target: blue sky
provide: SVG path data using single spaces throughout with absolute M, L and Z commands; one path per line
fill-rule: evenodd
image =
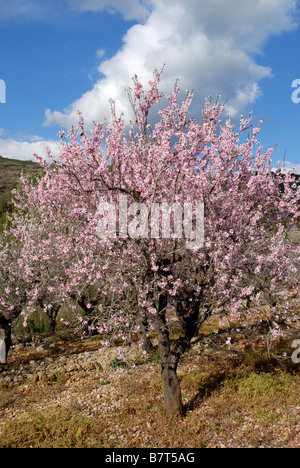
M 109 97 L 117 99 L 117 109 L 130 115 L 125 88 L 131 84 L 131 78 L 136 72 L 146 84 L 155 68 L 167 63 L 161 86 L 165 92 L 170 92 L 177 76 L 183 91 L 194 88 L 195 96 L 192 111 L 200 114 L 206 95 L 216 96 L 219 91 L 224 101 L 228 99 L 227 109 L 235 122 L 241 113 L 246 116 L 253 109 L 254 123 L 261 119 L 264 123 L 260 140 L 266 149 L 278 143 L 273 156 L 274 165 L 286 154 L 286 166 L 300 171 L 300 104 L 292 103 L 292 82 L 300 77 L 299 53 L 300 37 L 300 2 L 292 0 L 161 0 L 26 0 L 0 0 L 0 78 L 6 83 L 6 103 L 0 103 L 0 155 L 21 159 L 33 159 L 33 152 L 44 157 L 46 145 L 57 155 L 57 132 L 77 123 L 77 110 L 81 110 L 88 125 L 94 120 L 99 121 L 109 113 Z

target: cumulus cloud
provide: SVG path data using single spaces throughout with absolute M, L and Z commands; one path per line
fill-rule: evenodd
M 227 110 L 233 117 L 241 113 L 261 95 L 260 80 L 272 77 L 272 71 L 269 67 L 258 65 L 255 60 L 255 54 L 261 52 L 266 42 L 271 36 L 295 28 L 293 17 L 297 3 L 293 0 L 226 0 L 188 0 L 144 0 L 69 0 L 73 8 L 94 11 L 111 7 L 129 17 L 134 17 L 133 12 L 136 6 L 136 18 L 146 18 L 130 28 L 123 39 L 123 45 L 116 55 L 109 59 L 101 62 L 99 66 L 99 79 L 92 88 L 69 105 L 68 109 L 56 110 L 46 109 L 44 126 L 58 125 L 65 128 L 77 123 L 77 111 L 81 110 L 87 122 L 100 121 L 109 114 L 109 98 L 117 100 L 117 110 L 129 114 L 130 110 L 125 88 L 131 84 L 131 78 L 136 73 L 145 85 L 151 78 L 154 68 L 159 68 L 166 62 L 166 67 L 161 86 L 164 92 L 170 92 L 176 78 L 180 79 L 180 85 L 185 89 L 195 89 L 195 95 L 193 113 L 198 114 L 204 103 L 204 98 L 210 94 L 214 99 L 220 91 L 223 101 L 229 99 Z
M 31 138 L 30 141 L 19 141 L 12 139 L 0 139 L 0 155 L 7 158 L 23 160 L 35 160 L 34 154 L 38 154 L 41 158 L 42 157 L 46 159 L 46 147 L 50 147 L 52 156 L 58 157 L 60 151 L 59 142 L 51 140 L 48 141 L 40 139 L 37 142 L 35 138 Z

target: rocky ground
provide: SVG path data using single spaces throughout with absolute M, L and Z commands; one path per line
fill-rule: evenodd
M 93 371 L 95 374 L 102 373 L 110 368 L 113 360 L 118 358 L 119 354 L 117 348 L 113 348 L 106 350 L 99 349 L 99 339 L 93 339 L 75 342 L 69 341 L 59 341 L 55 339 L 48 338 L 43 340 L 36 337 L 31 341 L 26 343 L 19 343 L 12 347 L 11 355 L 6 366 L 0 366 L 0 375 L 2 385 L 9 387 L 30 383 L 34 384 L 39 382 L 42 383 L 59 380 L 71 380 L 85 377 Z
M 175 424 L 168 424 L 164 417 L 160 370 L 157 352 L 145 360 L 136 344 L 121 349 L 126 352 L 126 357 L 120 357 L 118 348 L 100 350 L 98 337 L 72 341 L 58 337 L 42 339 L 38 337 L 25 339 L 21 343 L 16 340 L 7 365 L 0 367 L 0 447 L 155 447 L 159 448 L 192 447 L 281 447 L 300 447 L 300 367 L 292 363 L 290 357 L 292 340 L 300 337 L 297 329 L 290 330 L 283 341 L 273 350 L 275 354 L 286 353 L 286 360 L 279 360 L 267 354 L 265 341 L 261 337 L 262 330 L 237 330 L 218 334 L 205 332 L 182 359 L 178 374 L 181 383 L 186 416 Z

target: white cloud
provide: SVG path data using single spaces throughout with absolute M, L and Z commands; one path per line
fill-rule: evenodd
M 0 0 L 0 22 L 11 21 L 27 21 L 32 22 L 43 21 L 52 21 L 57 20 L 59 16 L 64 10 L 66 6 L 62 0 L 22 0 L 8 0 L 10 1 Z
M 203 106 L 205 97 L 209 95 L 215 97 L 220 91 L 223 101 L 229 99 L 227 110 L 234 116 L 242 112 L 261 95 L 260 81 L 264 78 L 269 78 L 273 75 L 270 68 L 258 65 L 255 61 L 254 54 L 260 52 L 269 37 L 295 27 L 293 17 L 296 2 L 292 0 L 229 0 L 150 0 L 142 2 L 135 0 L 69 0 L 71 5 L 82 10 L 100 10 L 111 7 L 121 12 L 128 18 L 133 12 L 133 6 L 137 7 L 138 16 L 148 8 L 148 16 L 146 20 L 130 28 L 124 38 L 123 47 L 111 59 L 102 61 L 99 67 L 100 78 L 93 88 L 71 103 L 67 110 L 56 110 L 46 109 L 44 126 L 57 125 L 67 128 L 78 122 L 77 110 L 81 110 L 87 122 L 100 121 L 109 114 L 109 98 L 117 99 L 117 109 L 129 114 L 130 110 L 125 88 L 131 84 L 131 77 L 136 73 L 145 84 L 151 79 L 153 70 L 166 63 L 166 68 L 161 85 L 164 92 L 170 92 L 177 76 L 183 89 L 195 89 L 195 96 L 193 112 L 197 115 Z
M 0 155 L 7 158 L 23 160 L 35 160 L 34 154 L 38 154 L 41 158 L 42 157 L 46 159 L 46 149 L 48 146 L 51 150 L 51 154 L 55 157 L 59 156 L 58 155 L 60 150 L 59 142 L 51 140 L 47 141 L 45 140 L 41 140 L 35 141 L 37 137 L 29 139 L 32 141 L 19 141 L 12 139 L 0 139 Z
M 25 2 L 22 0 L 11 0 L 8 2 L 2 1 L 0 4 L 0 18 L 3 20 L 10 18 L 19 16 L 26 17 L 33 11 L 33 9 L 37 7 L 37 5 L 36 0 L 30 0 Z
M 96 51 L 95 57 L 98 59 L 100 59 L 105 56 L 105 49 L 100 49 Z
M 233 116 L 240 114 L 256 101 L 262 92 L 260 85 L 261 79 L 273 77 L 270 67 L 258 65 L 254 55 L 263 51 L 263 46 L 271 36 L 294 28 L 295 0 L 209 0 L 67 0 L 63 2 L 55 0 L 54 5 L 67 5 L 78 12 L 91 11 L 99 11 L 119 12 L 127 19 L 134 19 L 139 22 L 129 29 L 123 39 L 123 46 L 112 58 L 105 60 L 105 53 L 104 49 L 95 50 L 95 55 L 99 62 L 99 79 L 90 90 L 69 104 L 68 109 L 46 109 L 44 126 L 58 125 L 63 128 L 69 128 L 78 122 L 77 110 L 81 110 L 87 123 L 100 120 L 109 115 L 109 98 L 117 100 L 117 110 L 130 116 L 130 108 L 125 90 L 132 83 L 131 78 L 135 73 L 145 85 L 152 77 L 153 70 L 167 64 L 161 85 L 164 92 L 170 92 L 177 77 L 184 92 L 187 88 L 196 90 L 192 111 L 194 115 L 199 114 L 204 104 L 204 98 L 210 94 L 214 99 L 220 91 L 222 101 L 229 99 L 227 110 Z M 45 155 L 46 146 L 50 147 L 54 155 L 58 155 L 59 149 L 57 142 L 43 140 L 33 134 L 26 142 L 5 138 L 4 130 L 0 128 L 0 155 L 22 159 L 33 159 L 33 154 Z M 28 0 L 25 5 L 22 0 L 0 1 L 0 18 L 4 19 L 14 15 L 29 16 L 30 11 L 36 10 L 35 15 L 45 15 L 48 2 L 42 3 L 38 0 Z
M 0 22 L 10 20 L 26 19 L 32 21 L 49 21 L 57 20 L 60 15 L 66 15 L 69 8 L 76 12 L 98 12 L 107 11 L 110 13 L 114 13 L 118 12 L 122 14 L 126 20 L 143 20 L 147 17 L 152 0 L 25 0 L 0 0 Z
M 117 11 L 123 14 L 125 19 L 129 20 L 134 19 L 140 20 L 145 18 L 148 14 L 148 10 L 146 4 L 149 4 L 151 0 L 85 0 L 68 0 L 70 7 L 82 11 L 92 11 L 97 12 L 106 10 L 113 13 Z
M 294 163 L 287 161 L 284 162 L 280 161 L 277 164 L 277 166 L 281 167 L 284 170 L 291 171 L 296 174 L 300 174 L 300 163 Z
M 3 136 L 4 136 L 8 133 L 5 129 L 1 128 L 0 129 L 0 137 Z

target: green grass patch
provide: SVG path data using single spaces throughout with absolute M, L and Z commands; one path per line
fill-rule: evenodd
M 119 368 L 123 368 L 123 369 L 127 367 L 127 364 L 122 360 L 116 357 L 116 358 L 110 361 L 110 367 L 115 370 Z
M 93 420 L 85 416 L 81 416 L 73 409 L 65 409 L 51 408 L 40 412 L 36 411 L 9 421 L 5 427 L 5 431 L 1 434 L 0 445 L 1 448 L 88 448 L 101 438 L 101 427 Z
M 264 373 L 259 374 L 252 372 L 248 376 L 236 378 L 225 382 L 224 387 L 224 394 L 231 395 L 235 394 L 236 397 L 253 405 L 258 405 L 261 407 L 270 404 L 283 407 L 282 406 L 299 403 L 300 395 L 299 391 L 300 387 L 300 378 L 287 373 L 280 373 L 276 375 Z

